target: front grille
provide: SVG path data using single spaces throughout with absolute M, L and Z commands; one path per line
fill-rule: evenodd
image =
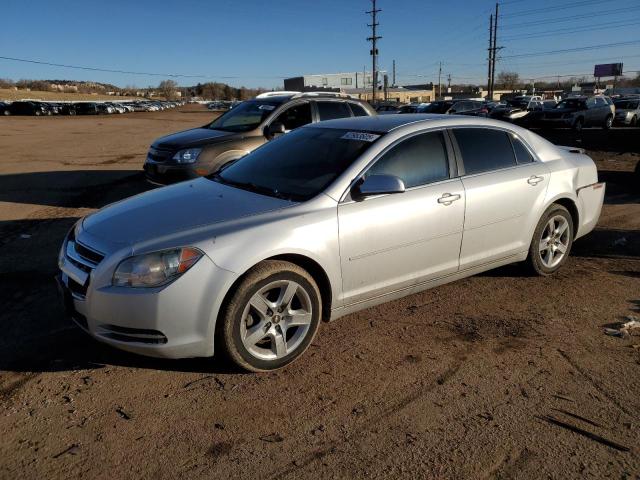
M 99 326 L 98 334 L 104 337 L 123 342 L 132 343 L 157 344 L 167 344 L 167 338 L 162 332 L 151 329 L 142 329 L 125 327 L 109 324 L 104 324 Z
M 165 150 L 151 147 L 148 152 L 148 158 L 156 162 L 162 163 L 168 160 L 173 156 L 173 152 L 169 150 Z
M 67 286 L 76 299 L 84 299 L 88 289 L 91 278 L 91 274 L 98 264 L 103 260 L 105 255 L 85 245 L 78 242 L 75 237 L 73 229 L 69 234 L 67 239 L 65 255 L 66 261 L 72 264 L 79 269 L 88 274 L 87 279 L 83 285 L 69 277 L 66 280 Z

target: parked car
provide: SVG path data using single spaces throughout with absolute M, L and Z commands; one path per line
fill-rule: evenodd
M 421 109 L 421 113 L 452 114 L 474 116 L 487 116 L 488 110 L 486 102 L 479 100 L 441 100 L 433 102 Z
M 48 115 L 49 113 L 48 109 L 40 102 L 32 101 L 15 101 L 10 104 L 8 108 L 8 112 L 12 115 L 33 115 L 37 116 Z
M 615 109 L 615 115 L 614 122 L 617 124 L 632 126 L 637 126 L 640 115 L 640 97 L 624 98 L 614 101 Z
M 573 97 L 562 100 L 553 109 L 545 111 L 540 121 L 540 125 L 547 128 L 570 127 L 577 131 L 581 131 L 585 127 L 600 127 L 604 129 L 608 129 L 612 127 L 615 112 L 615 108 L 610 98 L 599 95 L 588 97 Z
M 371 306 L 507 264 L 524 261 L 538 275 L 551 275 L 564 266 L 574 241 L 592 230 L 599 218 L 605 190 L 592 159 L 574 148 L 557 147 L 529 130 L 494 120 L 458 116 L 388 115 L 333 120 L 305 126 L 268 143 L 214 175 L 154 190 L 111 205 L 79 221 L 65 239 L 59 257 L 61 287 L 69 315 L 87 332 L 100 341 L 135 353 L 172 358 L 224 355 L 243 368 L 254 371 L 275 370 L 293 361 L 309 347 L 321 321 L 327 321 Z M 239 106 L 252 130 L 263 121 L 251 112 L 265 103 L 253 101 Z M 346 104 L 336 102 L 331 108 L 340 109 Z
M 500 104 L 491 109 L 489 116 L 492 118 L 513 123 L 524 126 L 529 126 L 535 115 L 531 115 L 532 112 L 542 112 L 544 108 L 543 98 L 539 96 L 528 96 L 518 96 L 506 100 L 504 104 Z
M 164 184 L 210 174 L 226 164 L 238 159 L 269 140 L 306 124 L 331 119 L 355 116 L 367 116 L 376 114 L 369 105 L 361 101 L 333 94 L 302 93 L 298 94 L 271 95 L 243 102 L 220 116 L 208 125 L 159 138 L 151 145 L 144 167 L 147 179 L 153 183 Z
M 95 115 L 99 113 L 98 104 L 94 102 L 79 102 L 75 104 L 76 114 L 81 115 Z
M 395 104 L 388 104 L 380 104 L 375 107 L 375 110 L 378 115 L 382 115 L 402 113 L 401 111 L 402 105 L 394 103 Z

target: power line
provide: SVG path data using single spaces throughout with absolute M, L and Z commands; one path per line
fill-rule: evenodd
M 560 23 L 588 18 L 592 18 L 596 15 L 599 17 L 613 15 L 621 13 L 625 13 L 629 11 L 640 10 L 640 6 L 635 7 L 629 7 L 620 9 L 616 9 L 600 12 L 596 12 L 574 15 L 563 17 L 554 17 L 545 19 L 541 19 L 529 22 L 524 22 L 520 23 L 503 25 L 502 28 L 507 29 L 519 28 L 531 26 L 544 25 L 555 23 Z
M 597 30 L 608 29 L 615 26 L 617 27 L 630 26 L 637 26 L 640 18 L 635 18 L 633 19 L 620 20 L 612 22 L 607 22 L 582 26 L 568 29 L 567 28 L 543 31 L 541 32 L 530 33 L 508 36 L 503 38 L 503 40 L 513 40 L 535 38 L 549 36 L 571 34 Z
M 602 4 L 604 0 L 582 0 L 580 1 L 566 4 L 558 6 L 554 6 L 554 11 L 567 9 L 576 7 L 585 6 L 593 4 Z M 503 15 L 503 18 L 507 18 L 516 17 L 524 15 L 533 15 L 539 13 L 544 13 L 549 11 L 549 8 L 539 8 L 530 10 L 520 11 L 515 13 Z
M 537 52 L 518 54 L 503 56 L 502 59 L 513 58 L 531 57 L 538 56 L 552 55 L 566 53 L 583 51 L 599 49 L 620 46 L 640 44 L 640 40 L 632 40 L 634 41 L 619 42 L 607 44 L 572 48 L 570 49 L 555 50 L 543 52 Z

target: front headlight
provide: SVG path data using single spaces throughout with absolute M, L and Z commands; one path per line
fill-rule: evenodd
M 112 282 L 114 286 L 139 287 L 154 287 L 161 286 L 172 281 L 184 273 L 194 265 L 204 255 L 200 250 L 191 247 L 184 247 L 130 257 L 122 261 L 116 269 Z
M 188 164 L 194 163 L 197 159 L 202 149 L 200 148 L 192 148 L 179 151 L 172 157 L 177 163 Z

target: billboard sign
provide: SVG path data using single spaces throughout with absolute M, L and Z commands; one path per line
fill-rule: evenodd
M 603 77 L 609 77 L 620 76 L 622 75 L 623 65 L 622 63 L 614 63 L 610 64 L 601 64 L 595 65 L 594 72 L 594 77 L 598 78 Z

